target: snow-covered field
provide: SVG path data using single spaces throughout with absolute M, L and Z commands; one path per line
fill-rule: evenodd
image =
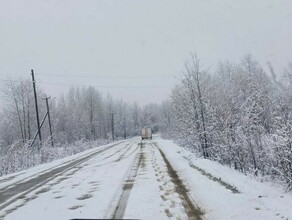
M 214 162 L 196 158 L 186 151 L 172 142 L 156 137 L 151 141 L 145 141 L 142 146 L 139 139 L 132 139 L 118 144 L 99 147 L 74 156 L 30 169 L 21 173 L 5 176 L 0 179 L 0 216 L 4 219 L 12 220 L 17 219 L 60 219 L 87 218 L 93 219 L 102 218 L 168 219 L 292 219 L 292 195 L 275 186 L 264 183 Z M 14 194 L 14 201 L 4 207 L 9 200 L 3 201 L 2 196 L 15 186 L 24 187 L 24 185 L 28 187 L 25 192 Z M 46 172 L 52 173 L 51 179 L 46 180 L 39 178 Z M 66 165 L 66 169 L 60 168 Z

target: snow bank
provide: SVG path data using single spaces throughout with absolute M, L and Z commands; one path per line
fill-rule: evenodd
M 179 174 L 184 180 L 190 191 L 190 193 L 195 202 L 205 209 L 207 219 L 280 219 L 278 218 L 288 219 L 292 218 L 292 194 L 283 192 L 285 191 L 279 187 L 266 182 L 261 182 L 257 179 L 253 177 L 245 175 L 230 168 L 213 161 L 197 158 L 190 152 L 180 147 L 170 140 L 163 140 L 158 138 L 155 140 L 165 153 Z M 194 166 L 220 180 L 236 188 L 240 193 L 234 193 L 219 182 L 213 180 L 191 166 Z

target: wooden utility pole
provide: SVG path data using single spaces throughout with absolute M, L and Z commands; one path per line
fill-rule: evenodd
M 36 87 L 35 83 L 36 84 L 34 76 L 34 72 L 33 69 L 31 70 L 32 80 L 34 92 L 35 104 L 36 112 L 37 124 L 38 130 L 38 134 L 40 142 L 40 148 L 42 145 L 42 139 L 41 132 L 40 123 L 39 116 L 38 105 L 37 96 Z
M 127 137 L 126 128 L 126 117 L 124 112 L 123 121 L 123 125 L 124 135 L 124 139 L 128 138 Z
M 114 142 L 115 138 L 114 135 L 115 137 L 114 132 L 114 113 L 111 113 L 111 120 L 112 118 L 111 122 L 112 126 L 111 124 L 112 130 L 112 138 Z
M 50 136 L 51 141 L 51 145 L 54 146 L 53 138 L 52 133 L 51 121 L 50 116 L 49 104 L 48 101 L 51 97 L 45 97 L 44 100 L 46 101 L 47 113 L 49 126 Z

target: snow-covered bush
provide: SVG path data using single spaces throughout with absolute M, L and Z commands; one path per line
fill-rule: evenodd
M 175 122 L 174 136 L 180 144 L 193 150 L 203 157 L 218 161 L 243 172 L 253 173 L 258 176 L 263 176 L 283 181 L 287 183 L 289 189 L 292 189 L 292 68 L 286 69 L 285 76 L 289 78 L 283 83 L 271 79 L 251 56 L 246 56 L 240 64 L 221 63 L 215 75 L 201 68 L 198 57 L 194 55 L 186 63 L 185 70 L 182 75 L 181 82 L 173 89 L 171 98 Z M 271 67 L 272 76 L 274 74 Z
M 109 143 L 109 140 L 101 139 L 94 141 L 85 141 L 81 140 L 71 144 L 57 144 L 52 147 L 50 141 L 45 142 L 39 151 L 36 147 L 32 147 L 28 144 L 23 144 L 22 141 L 18 141 L 5 149 L 2 149 L 0 153 L 0 176 L 8 174 L 27 169 L 34 166 L 45 163 L 50 162 L 54 160 L 59 159 L 79 153 L 89 149 Z

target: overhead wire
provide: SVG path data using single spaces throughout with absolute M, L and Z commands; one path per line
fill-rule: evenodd
M 68 77 L 88 78 L 166 78 L 175 77 L 175 75 L 82 75 L 84 74 L 80 75 L 72 74 L 68 75 L 64 74 L 53 74 L 41 73 L 36 75 L 41 76 L 45 76 Z
M 172 85 L 147 85 L 131 86 L 113 86 L 101 85 L 85 84 L 66 83 L 62 83 L 48 82 L 44 82 L 40 81 L 37 83 L 44 84 L 48 84 L 59 85 L 76 86 L 90 86 L 90 85 L 94 87 L 101 88 L 125 88 L 123 89 L 132 88 L 165 88 L 172 87 Z
M 61 82 L 63 83 L 57 82 L 50 82 L 39 80 L 38 83 L 43 84 L 47 84 L 58 85 L 63 86 L 61 85 L 68 86 L 92 86 L 98 88 L 103 88 L 108 89 L 112 88 L 123 89 L 130 89 L 147 88 L 170 88 L 174 86 L 172 85 L 145 85 L 133 86 L 129 85 L 125 86 L 118 86 L 100 85 L 87 84 L 71 83 L 67 83 Z M 7 82 L 22 82 L 22 80 L 3 79 L 0 79 L 0 81 Z

